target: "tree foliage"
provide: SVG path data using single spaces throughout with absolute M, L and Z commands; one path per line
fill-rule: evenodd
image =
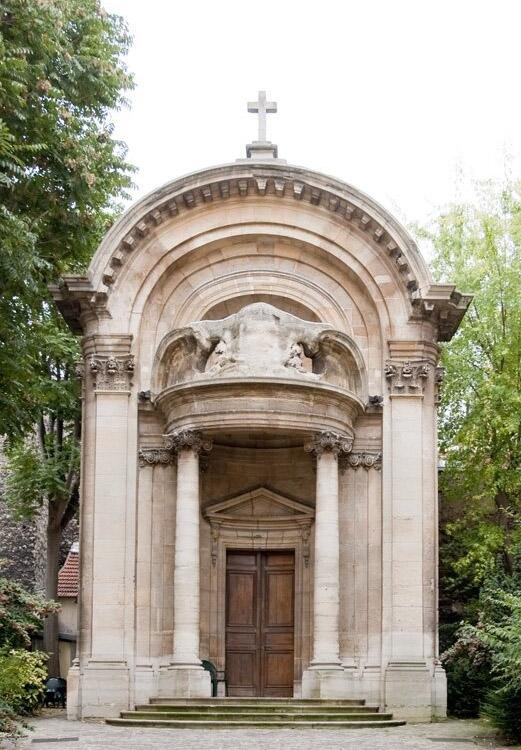
M 97 0 L 4 0 L 0 5 L 0 248 L 0 432 L 8 435 L 9 478 L 7 490 L 9 503 L 20 515 L 31 515 L 45 502 L 50 510 L 47 532 L 47 597 L 55 598 L 61 533 L 77 509 L 79 478 L 78 444 L 81 430 L 78 387 L 74 377 L 74 364 L 79 355 L 76 339 L 69 333 L 51 301 L 47 286 L 65 272 L 84 271 L 96 246 L 119 210 L 119 204 L 131 182 L 123 144 L 114 139 L 110 112 L 125 104 L 125 92 L 133 85 L 123 60 L 130 41 L 123 19 L 104 12 Z M 57 620 L 50 615 L 45 622 L 45 646 L 51 653 L 51 672 L 57 673 Z
M 447 522 L 443 530 L 442 560 L 446 574 L 445 585 L 451 594 L 465 598 L 476 595 L 483 582 L 497 569 L 512 574 L 512 551 L 520 541 L 521 491 L 521 187 L 506 181 L 500 185 L 490 182 L 479 185 L 475 204 L 453 206 L 439 218 L 427 233 L 434 246 L 436 272 L 439 278 L 453 281 L 462 291 L 474 293 L 473 301 L 456 336 L 443 350 L 442 360 L 446 373 L 440 423 L 440 451 L 446 462 L 440 483 Z
M 4 578 L 0 578 L 0 649 L 17 649 L 31 647 L 31 636 L 41 630 L 43 621 L 46 616 L 58 609 L 57 604 L 45 600 L 41 597 L 31 593 L 15 582 Z
M 117 201 L 130 183 L 123 145 L 113 139 L 109 113 L 124 103 L 123 93 L 132 84 L 122 60 L 130 41 L 122 19 L 104 13 L 96 0 L 4 0 L 0 8 L 0 247 L 0 432 L 19 435 L 30 429 L 41 415 L 42 377 L 47 377 L 41 356 L 54 359 L 53 341 L 63 329 L 48 302 L 47 284 L 64 272 L 83 269 L 117 209 Z

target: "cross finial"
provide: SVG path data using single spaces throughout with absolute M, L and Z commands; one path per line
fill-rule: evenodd
M 266 91 L 258 91 L 258 102 L 248 102 L 248 112 L 258 114 L 258 141 L 262 143 L 266 143 L 266 113 L 277 113 L 277 102 L 270 102 L 266 101 Z

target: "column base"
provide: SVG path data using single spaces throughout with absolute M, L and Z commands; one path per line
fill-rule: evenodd
M 346 679 L 343 668 L 339 665 L 317 665 L 311 666 L 303 672 L 302 679 L 302 698 L 323 699 L 339 699 L 345 697 L 347 688 Z
M 68 720 L 77 720 L 81 719 L 80 694 L 80 674 L 79 661 L 74 659 L 71 666 L 68 671 L 67 676 L 67 699 L 66 703 L 67 717 Z
M 433 696 L 433 676 L 424 661 L 392 661 L 388 665 L 385 675 L 385 709 L 393 714 L 394 718 L 406 720 L 411 723 L 418 722 L 430 722 L 434 713 L 432 704 Z
M 97 661 L 91 660 L 81 672 L 79 677 L 81 693 L 80 699 L 81 703 L 81 718 L 111 718 L 118 717 L 121 711 L 130 710 L 130 685 L 129 670 L 126 662 L 112 661 Z
M 437 719 L 445 719 L 447 716 L 447 678 L 446 673 L 441 663 L 436 663 L 434 668 L 433 689 L 432 706 L 433 704 L 433 717 Z
M 161 669 L 159 675 L 159 697 L 168 698 L 207 698 L 212 696 L 212 689 L 210 673 L 202 668 L 202 666 L 192 665 L 171 665 Z

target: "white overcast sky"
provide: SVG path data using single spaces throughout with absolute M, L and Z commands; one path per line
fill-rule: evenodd
M 439 207 L 463 193 L 474 178 L 502 177 L 506 154 L 512 157 L 513 172 L 521 176 L 521 0 L 311 0 L 102 0 L 106 10 L 125 16 L 135 40 L 127 61 L 136 78 L 136 89 L 131 95 L 131 108 L 116 115 L 116 134 L 129 145 L 129 159 L 137 166 L 135 199 L 170 179 L 195 170 L 245 157 L 244 145 L 256 137 L 256 116 L 246 112 L 246 101 L 256 99 L 259 88 L 278 103 L 278 114 L 268 116 L 268 138 L 278 144 L 280 158 L 338 177 L 369 193 L 404 221 L 425 221 Z

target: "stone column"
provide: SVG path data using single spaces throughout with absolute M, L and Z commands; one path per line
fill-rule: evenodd
M 303 674 L 302 693 L 305 698 L 332 698 L 342 696 L 345 688 L 339 653 L 339 497 L 338 456 L 351 452 L 353 439 L 328 432 L 324 432 L 314 436 L 311 442 L 305 445 L 305 450 L 316 455 L 316 491 L 313 620 L 313 656 L 310 666 Z
M 199 656 L 200 620 L 200 544 L 199 453 L 211 450 L 211 441 L 205 440 L 196 432 L 186 430 L 167 436 L 166 447 L 177 454 L 177 497 L 174 567 L 174 623 L 172 664 L 160 677 L 160 695 L 171 697 L 211 697 L 211 682 L 209 673 L 203 670 Z

